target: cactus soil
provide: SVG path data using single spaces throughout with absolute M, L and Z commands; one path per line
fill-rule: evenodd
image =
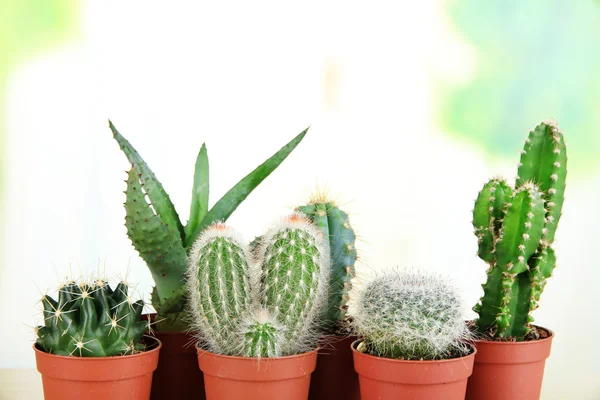
M 274 358 L 255 358 L 219 355 L 205 350 L 196 345 L 197 353 L 197 362 L 204 375 L 205 388 L 207 400 L 229 400 L 233 399 L 256 400 L 304 400 L 308 398 L 311 375 L 315 368 L 317 359 L 318 349 L 309 352 L 296 355 Z
M 465 396 L 467 381 L 473 370 L 473 365 L 477 350 L 473 347 L 473 352 L 466 356 L 449 359 L 437 360 L 404 360 L 379 357 L 360 352 L 356 349 L 361 340 L 357 340 L 351 346 L 354 362 L 354 367 L 359 376 L 361 400 L 393 399 L 430 400 L 434 399 L 455 400 L 463 400 Z
M 115 399 L 148 400 L 150 395 L 153 373 L 157 366 L 161 347 L 160 341 L 150 337 L 147 341 L 152 343 L 148 350 L 135 354 L 120 356 L 96 357 L 60 356 L 41 351 L 37 344 L 33 346 L 35 351 L 37 368 L 42 375 L 44 398 L 48 400 L 96 400 Z
M 552 340 L 554 336 L 553 331 L 536 326 L 533 332 L 537 332 L 538 338 L 516 342 L 504 340 L 499 341 L 481 340 L 476 342 L 478 352 L 475 358 L 474 372 L 468 381 L 466 400 L 472 400 L 482 399 L 491 400 L 509 399 L 514 400 L 538 400 L 540 396 L 545 364 L 546 360 L 550 354 Z

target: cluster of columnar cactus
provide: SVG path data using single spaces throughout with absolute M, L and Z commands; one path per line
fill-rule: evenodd
M 340 328 L 346 317 L 349 299 L 349 294 L 352 287 L 352 280 L 355 276 L 355 265 L 357 258 L 357 251 L 355 246 L 356 236 L 350 224 L 348 214 L 339 208 L 330 201 L 324 198 L 317 197 L 307 205 L 298 207 L 297 210 L 308 216 L 329 242 L 331 266 L 328 284 L 329 290 L 327 299 L 321 310 L 320 317 L 321 325 L 325 330 L 334 332 Z
M 144 304 L 141 300 L 134 301 L 126 282 L 120 282 L 113 291 L 105 279 L 94 279 L 89 281 L 67 281 L 59 287 L 57 300 L 45 294 L 41 301 L 43 308 L 44 325 L 36 328 L 37 344 L 41 350 L 53 354 L 65 356 L 100 357 L 131 354 L 144 350 L 145 346 L 141 341 L 143 334 L 150 326 L 140 318 Z
M 132 165 L 127 181 L 125 209 L 127 233 L 132 243 L 151 271 L 155 284 L 152 294 L 152 304 L 157 312 L 158 329 L 163 330 L 187 330 L 186 305 L 187 301 L 185 287 L 181 284 L 185 276 L 188 254 L 193 244 L 204 229 L 216 221 L 225 221 L 246 198 L 270 173 L 274 171 L 302 140 L 307 130 L 301 133 L 266 161 L 240 181 L 209 209 L 209 167 L 206 147 L 202 145 L 196 161 L 189 222 L 184 227 L 167 193 L 152 171 L 135 149 L 116 129 L 113 124 L 109 123 L 111 129 L 116 140 Z
M 190 304 L 196 327 L 212 351 L 222 354 L 256 357 L 276 357 L 303 352 L 314 348 L 318 314 L 326 297 L 327 279 L 329 272 L 329 250 L 322 234 L 305 215 L 295 213 L 283 220 L 263 235 L 251 254 L 235 232 L 221 223 L 216 223 L 207 228 L 196 243 L 190 257 L 188 273 L 188 289 L 191 300 Z
M 483 286 L 484 295 L 474 309 L 479 315 L 477 326 L 480 333 L 495 337 L 521 339 L 530 332 L 531 314 L 536 308 L 542 291 L 555 266 L 556 258 L 552 245 L 563 205 L 567 162 L 566 148 L 563 135 L 554 121 L 542 123 L 530 132 L 521 155 L 516 183 L 514 189 L 502 179 L 493 179 L 486 183 L 475 202 L 473 223 L 479 243 L 478 256 L 490 265 L 487 281 Z
M 392 269 L 381 274 L 367 284 L 359 293 L 353 313 L 353 323 L 357 334 L 364 338 L 358 350 L 377 356 L 396 359 L 425 360 L 442 359 L 463 354 L 469 350 L 466 341 L 469 337 L 469 331 L 465 321 L 462 302 L 458 293 L 451 283 L 440 277 L 402 270 Z

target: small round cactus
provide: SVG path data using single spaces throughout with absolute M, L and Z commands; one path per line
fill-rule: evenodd
M 364 337 L 364 344 L 359 350 L 378 356 L 397 359 L 419 359 L 428 360 L 448 358 L 468 352 L 468 347 L 465 341 L 469 336 L 469 331 L 466 325 L 461 300 L 457 292 L 450 283 L 440 277 L 395 269 L 381 274 L 365 286 L 358 296 L 353 322 L 358 335 Z
M 258 312 L 250 314 L 242 323 L 240 331 L 243 336 L 243 347 L 241 354 L 246 357 L 252 357 L 256 358 L 267 357 L 280 357 L 282 354 L 281 346 L 285 339 L 284 334 L 284 329 L 269 313 L 266 309 L 261 308 Z
M 142 300 L 134 301 L 125 282 L 120 282 L 113 291 L 105 279 L 94 279 L 89 281 L 79 281 L 69 280 L 59 287 L 57 301 L 48 295 L 44 295 L 41 301 L 43 307 L 44 325 L 36 328 L 37 344 L 41 350 L 56 355 L 86 357 L 102 357 L 132 354 L 144 350 L 145 346 L 141 341 L 143 334 L 149 327 L 149 323 L 140 319 L 144 304 Z

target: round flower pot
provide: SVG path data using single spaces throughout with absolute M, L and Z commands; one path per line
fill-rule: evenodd
M 476 350 L 464 357 L 444 360 L 419 361 L 390 359 L 357 352 L 356 347 L 361 341 L 357 340 L 352 345 L 354 366 L 359 376 L 361 400 L 392 399 L 430 400 L 436 399 L 453 400 L 463 400 L 465 396 L 467 381 L 472 372 Z
M 309 395 L 309 400 L 360 400 L 360 394 L 357 374 L 353 367 L 351 345 L 358 338 L 333 335 L 325 337 L 322 341 L 323 343 L 319 350 L 316 369 L 312 374 Z
M 202 373 L 198 368 L 198 363 L 196 351 L 194 344 L 197 340 L 192 334 L 184 332 L 166 332 L 156 331 L 155 335 L 162 343 L 162 347 L 158 367 L 155 372 L 152 384 L 151 400 L 189 399 L 198 400 L 205 400 L 204 385 L 204 378 Z
M 472 400 L 484 399 L 489 400 L 538 400 L 540 395 L 545 363 L 550 354 L 552 340 L 554 336 L 553 332 L 544 328 L 549 333 L 549 337 L 543 339 L 519 342 L 483 341 L 476 341 L 477 352 L 473 374 L 469 379 L 466 400 Z
M 233 399 L 256 400 L 304 400 L 308 398 L 311 374 L 315 368 L 317 359 L 318 349 L 302 354 L 278 358 L 264 358 L 260 359 L 219 355 L 202 349 L 196 345 L 198 365 L 204 374 L 205 391 L 207 400 L 229 400 Z
M 59 356 L 41 351 L 35 344 L 33 347 L 35 352 L 37 368 L 42 375 L 44 398 L 48 400 L 96 400 L 115 399 L 148 400 L 150 395 L 153 373 L 157 366 L 161 344 L 159 340 L 150 338 L 155 343 L 150 350 L 131 355 L 107 357 L 77 357 Z

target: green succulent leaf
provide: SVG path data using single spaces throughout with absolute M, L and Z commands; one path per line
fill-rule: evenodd
M 125 206 L 126 212 L 126 221 L 127 233 L 137 251 L 147 264 L 152 274 L 160 298 L 164 299 L 173 296 L 182 286 L 182 281 L 186 270 L 187 256 L 178 233 L 169 228 L 155 213 L 151 205 L 147 203 L 145 196 L 147 192 L 145 185 L 141 183 L 136 169 L 132 167 L 128 174 Z
M 148 196 L 156 213 L 167 227 L 177 232 L 182 241 L 185 236 L 184 230 L 174 206 L 165 190 L 152 171 L 132 145 L 119 133 L 111 121 L 109 119 L 109 126 L 118 144 L 127 157 L 129 161 L 140 175 L 138 175 L 145 188 Z
M 189 220 L 185 228 L 185 233 L 186 237 L 191 235 L 208 212 L 209 190 L 209 164 L 206 146 L 203 144 L 196 159 L 194 178 L 192 193 L 192 200 L 190 208 L 190 215 Z
M 278 167 L 283 162 L 302 140 L 308 131 L 308 128 L 293 139 L 276 153 L 235 185 L 211 208 L 202 221 L 196 228 L 191 236 L 185 237 L 185 246 L 188 247 L 195 241 L 203 230 L 214 222 L 220 220 L 226 220 L 258 185 Z

